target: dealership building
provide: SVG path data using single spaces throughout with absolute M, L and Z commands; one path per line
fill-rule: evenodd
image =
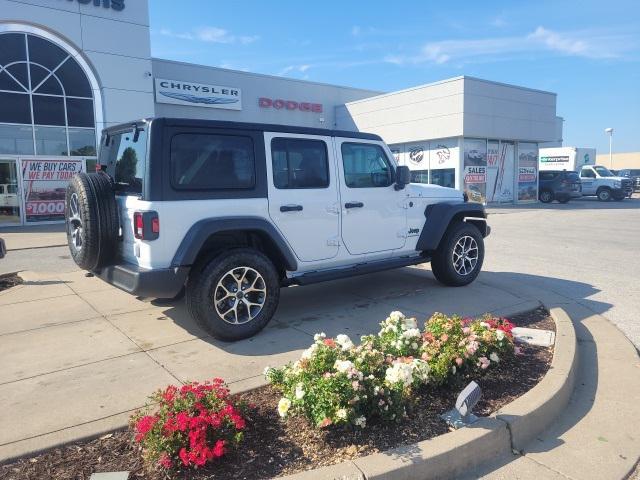
M 562 119 L 556 116 L 556 94 L 464 76 L 388 93 L 151 58 L 148 0 L 0 0 L 0 226 L 60 221 L 64 211 L 64 188 L 69 177 L 78 171 L 95 169 L 97 145 L 102 128 L 146 117 L 165 116 L 304 126 L 377 133 L 387 142 L 399 163 L 410 167 L 414 182 L 430 183 L 467 190 L 471 200 L 488 203 L 537 201 L 537 145 L 562 142 Z

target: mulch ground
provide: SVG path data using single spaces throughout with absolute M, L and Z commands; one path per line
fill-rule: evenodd
M 370 422 L 364 430 L 347 427 L 319 430 L 312 428 L 303 418 L 291 418 L 284 422 L 277 415 L 276 408 L 280 395 L 268 386 L 238 395 L 244 401 L 256 405 L 248 417 L 245 439 L 238 451 L 229 454 L 221 461 L 205 469 L 174 472 L 145 471 L 138 447 L 131 443 L 131 432 L 118 431 L 94 440 L 54 449 L 35 457 L 0 466 L 0 479 L 59 479 L 88 480 L 92 472 L 131 471 L 130 479 L 142 478 L 151 480 L 178 479 L 264 479 L 333 464 L 349 459 L 428 439 L 445 433 L 450 429 L 438 415 L 453 407 L 457 394 L 471 380 L 478 381 L 484 395 L 473 412 L 485 417 L 525 393 L 538 383 L 548 370 L 554 349 L 522 345 L 522 355 L 502 361 L 499 366 L 480 378 L 461 378 L 458 385 L 435 389 L 431 387 L 419 392 L 407 418 L 392 424 Z M 555 324 L 543 308 L 509 318 L 517 326 L 555 330 Z
M 24 281 L 15 273 L 10 274 L 6 274 L 0 275 L 0 291 L 6 290 L 20 284 Z

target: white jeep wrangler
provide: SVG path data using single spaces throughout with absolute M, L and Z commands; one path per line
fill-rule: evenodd
M 603 201 L 609 201 L 613 199 L 617 201 L 621 201 L 626 197 L 631 197 L 633 193 L 633 187 L 631 179 L 624 177 L 619 177 L 615 175 L 604 166 L 596 165 L 584 165 L 580 172 L 580 176 L 582 192 L 582 196 L 597 196 L 598 200 Z
M 458 190 L 432 185 L 409 184 L 409 168 L 396 165 L 388 147 L 377 135 L 295 127 L 214 121 L 156 118 L 104 130 L 99 155 L 100 173 L 80 174 L 71 179 L 66 196 L 66 221 L 69 247 L 76 264 L 123 290 L 143 297 L 174 298 L 185 289 L 187 306 L 197 322 L 216 337 L 230 341 L 247 337 L 261 330 L 270 320 L 278 305 L 280 286 L 309 284 L 431 261 L 434 276 L 445 285 L 462 286 L 475 280 L 485 258 L 483 238 L 490 234 L 483 205 L 467 202 Z

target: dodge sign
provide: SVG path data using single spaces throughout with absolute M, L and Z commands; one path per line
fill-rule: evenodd
M 155 78 L 155 97 L 157 103 L 165 103 L 179 105 L 238 110 L 242 110 L 241 90 L 233 87 L 221 86 Z

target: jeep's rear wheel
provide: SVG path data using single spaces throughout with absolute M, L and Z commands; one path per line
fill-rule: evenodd
M 473 282 L 480 272 L 484 257 L 484 244 L 482 235 L 477 227 L 471 224 L 463 222 L 459 222 L 451 225 L 442 239 L 438 248 L 433 254 L 431 265 L 434 275 L 439 282 L 449 286 L 463 286 Z
M 279 299 L 279 284 L 277 271 L 271 261 L 261 253 L 252 249 L 237 249 L 222 253 L 207 263 L 196 267 L 188 282 L 186 290 L 187 305 L 191 314 L 200 326 L 215 337 L 224 340 L 237 340 L 249 337 L 260 331 L 271 319 L 277 307 Z

